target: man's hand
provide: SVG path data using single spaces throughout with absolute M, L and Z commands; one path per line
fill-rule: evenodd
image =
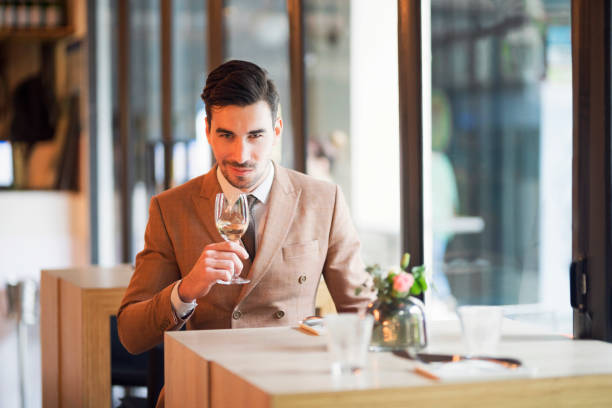
M 188 303 L 198 298 L 206 295 L 210 290 L 217 280 L 229 281 L 234 275 L 237 276 L 241 273 L 243 266 L 241 259 L 248 259 L 248 252 L 239 244 L 231 241 L 224 241 L 222 242 L 210 244 L 205 247 L 199 258 L 188 275 L 183 278 L 178 288 L 178 292 L 180 299 L 184 302 Z

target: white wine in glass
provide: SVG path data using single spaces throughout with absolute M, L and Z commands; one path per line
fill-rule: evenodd
M 233 223 L 229 221 L 222 220 L 218 220 L 216 224 L 218 230 L 223 238 L 227 241 L 232 241 L 236 242 L 241 239 L 242 236 L 245 232 L 249 224 L 246 225 L 238 223 Z
M 216 197 L 215 206 L 215 218 L 216 226 L 222 237 L 227 241 L 238 242 L 246 231 L 249 223 L 249 210 L 247 198 L 246 194 L 240 194 L 234 202 L 230 202 L 227 197 L 222 193 L 218 193 Z M 229 281 L 217 280 L 216 282 L 223 285 L 238 284 L 245 284 L 251 281 L 235 275 Z

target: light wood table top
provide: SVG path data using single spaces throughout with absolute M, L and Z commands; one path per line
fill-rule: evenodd
M 292 328 L 281 328 L 172 332 L 166 333 L 166 363 L 167 401 L 172 403 L 174 397 L 184 397 L 186 392 L 193 394 L 181 406 L 190 406 L 188 400 L 196 405 L 215 407 L 235 406 L 272 407 L 381 405 L 388 406 L 507 406 L 598 406 L 612 406 L 612 344 L 588 340 L 574 341 L 565 337 L 546 333 L 506 319 L 498 355 L 517 358 L 523 362 L 525 368 L 504 376 L 456 377 L 433 381 L 415 374 L 413 362 L 387 353 L 369 353 L 368 369 L 357 375 L 340 377 L 331 375 L 324 336 L 311 336 Z M 454 354 L 463 352 L 458 321 L 430 322 L 429 329 L 430 346 L 427 351 Z M 184 389 L 191 380 L 199 382 L 198 393 Z M 183 359 L 191 359 L 191 367 L 182 363 Z M 195 358 L 200 365 L 193 363 Z
M 94 266 L 88 266 L 60 269 L 48 269 L 43 271 L 44 274 L 56 277 L 70 283 L 75 286 L 82 289 L 111 289 L 120 288 L 124 289 L 128 286 L 133 270 L 131 265 L 125 264 L 110 267 Z

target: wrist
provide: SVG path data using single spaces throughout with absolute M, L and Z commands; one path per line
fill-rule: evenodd
M 177 292 L 180 300 L 185 303 L 190 303 L 194 301 L 195 297 L 191 296 L 191 295 L 188 290 L 188 285 L 185 285 L 185 279 L 184 279 L 179 282 L 179 284 L 177 288 Z

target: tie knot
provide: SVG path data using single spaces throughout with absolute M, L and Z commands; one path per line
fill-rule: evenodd
M 255 203 L 256 205 L 257 199 L 254 195 L 250 194 L 247 196 L 247 200 L 248 202 L 249 208 L 252 208 Z

